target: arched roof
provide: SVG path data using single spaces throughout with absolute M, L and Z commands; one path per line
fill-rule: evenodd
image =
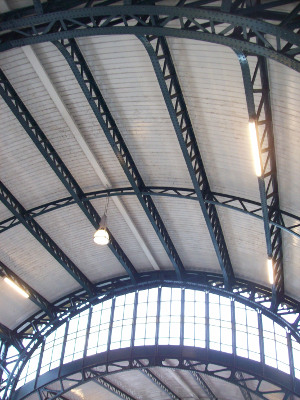
M 218 288 L 233 298 L 248 292 L 248 301 L 261 308 L 280 324 L 284 314 L 294 315 L 294 321 L 287 321 L 287 328 L 296 339 L 299 335 L 299 217 L 298 202 L 300 191 L 298 183 L 299 69 L 299 4 L 294 1 L 255 2 L 225 1 L 81 1 L 0 1 L 0 110 L 1 134 L 0 275 L 12 279 L 29 294 L 29 299 L 20 298 L 1 278 L 0 324 L 2 340 L 21 348 L 24 337 L 38 337 L 39 327 L 49 324 L 70 309 L 75 310 L 105 292 L 115 293 L 153 284 L 195 282 L 206 290 Z M 261 149 L 262 177 L 256 178 L 248 129 L 249 120 L 255 121 Z M 109 197 L 107 224 L 111 240 L 107 247 L 93 244 L 93 235 L 99 224 Z M 267 258 L 272 258 L 274 285 L 269 283 Z M 222 392 L 221 383 L 212 383 L 216 390 Z M 165 377 L 172 382 L 181 378 Z

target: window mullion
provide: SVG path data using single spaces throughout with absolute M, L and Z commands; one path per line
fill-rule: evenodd
M 92 315 L 92 308 L 91 306 L 89 310 L 88 323 L 87 321 L 86 336 L 85 343 L 84 347 L 83 358 L 85 358 L 87 353 L 88 343 L 90 331 Z
M 34 388 L 36 388 L 37 384 L 37 380 L 40 374 L 40 372 L 43 356 L 45 345 L 46 339 L 44 336 L 43 340 L 40 353 L 39 358 L 39 360 L 36 374 Z
M 183 346 L 184 342 L 184 316 L 185 298 L 185 291 L 186 290 L 182 289 L 181 294 L 181 309 L 180 326 L 180 346 Z
M 156 348 L 158 345 L 159 332 L 160 318 L 161 299 L 161 287 L 159 287 L 158 290 L 157 307 L 157 311 L 156 326 L 155 343 Z
M 236 329 L 235 312 L 235 304 L 234 299 L 231 299 L 231 318 L 232 336 L 232 353 L 235 359 L 236 355 Z M 246 313 L 246 310 L 245 311 Z
M 209 294 L 207 291 L 205 294 L 205 334 L 206 348 L 208 351 L 209 347 L 209 339 L 210 341 L 209 334 Z
M 69 321 L 66 322 L 64 337 L 62 349 L 60 361 L 60 366 L 59 368 L 60 370 L 63 364 L 64 357 L 65 351 L 67 340 L 69 324 Z
M 134 304 L 133 317 L 132 325 L 131 340 L 131 348 L 135 347 L 134 346 L 135 335 L 136 325 L 137 314 L 138 300 L 138 291 L 136 291 L 135 294 Z M 147 320 L 146 321 L 147 323 Z
M 113 325 L 114 316 L 115 304 L 116 298 L 114 297 L 112 301 L 111 312 L 109 328 L 109 331 L 107 345 L 107 351 L 111 350 L 110 349 L 111 344 L 111 340 Z
M 261 363 L 265 363 L 264 347 L 263 334 L 262 316 L 260 310 L 258 310 L 258 325 L 259 335 L 260 353 L 260 359 Z

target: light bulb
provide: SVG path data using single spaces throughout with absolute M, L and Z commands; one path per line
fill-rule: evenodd
M 272 258 L 268 258 L 267 264 L 268 268 L 268 271 L 269 283 L 273 285 L 274 281 L 273 272 L 273 265 Z
M 10 279 L 7 277 L 5 277 L 4 280 L 6 283 L 14 289 L 20 294 L 24 297 L 27 298 L 29 298 L 29 294 L 27 293 L 17 285 Z
M 260 155 L 259 148 L 258 138 L 257 136 L 256 123 L 254 120 L 250 120 L 249 123 L 249 129 L 253 156 L 255 169 L 256 174 L 259 178 L 262 174 L 262 171 Z
M 107 245 L 109 242 L 109 235 L 106 229 L 102 228 L 100 228 L 95 232 L 94 237 L 94 241 L 96 244 L 103 245 Z

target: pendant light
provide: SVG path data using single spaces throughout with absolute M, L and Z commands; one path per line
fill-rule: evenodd
M 107 245 L 109 242 L 109 234 L 107 230 L 107 214 L 109 201 L 109 197 L 107 195 L 107 197 L 104 214 L 101 219 L 101 221 L 98 229 L 94 234 L 94 242 L 99 245 Z

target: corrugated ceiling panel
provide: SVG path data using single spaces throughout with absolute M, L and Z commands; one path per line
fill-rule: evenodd
M 269 69 L 271 92 L 271 99 L 273 116 L 276 158 L 279 189 L 280 205 L 281 209 L 288 211 L 296 215 L 300 215 L 299 201 L 300 193 L 300 188 L 299 175 L 300 171 L 299 164 L 300 142 L 299 130 L 300 122 L 299 110 L 300 104 L 299 91 L 300 93 L 300 81 L 298 73 L 276 62 L 271 61 L 268 63 Z M 283 236 L 284 272 L 286 293 L 300 300 L 299 292 L 300 260 L 300 243 L 299 239 L 284 232 Z
M 233 267 L 234 272 L 237 277 L 244 278 L 264 285 L 269 286 L 267 270 L 267 253 L 263 222 L 254 218 L 235 211 L 227 210 L 222 208 L 218 208 L 219 215 Z
M 256 177 L 254 173 L 248 128 L 248 116 L 240 66 L 233 51 L 223 46 L 191 40 L 175 38 L 168 38 L 168 41 L 192 122 L 208 177 L 212 190 L 248 197 L 254 200 L 259 199 Z
M 168 387 L 174 392 L 175 392 L 180 399 L 199 399 L 204 397 L 200 387 L 193 379 L 189 373 L 182 370 L 167 368 L 161 368 L 155 367 L 157 368 L 151 368 L 151 371 Z
M 146 214 L 141 205 L 135 196 L 124 197 L 122 195 L 121 199 L 135 225 L 151 252 L 157 262 L 158 266 L 162 269 L 171 269 L 173 268 L 165 250 L 153 228 Z M 143 271 L 149 269 L 149 263 L 147 258 L 142 254 L 141 266 Z M 117 236 L 119 227 L 117 223 L 117 225 L 112 225 L 112 228 Z M 124 226 L 124 235 L 126 236 L 128 232 L 128 228 Z M 108 225 L 110 228 L 112 222 L 109 217 Z M 164 215 L 161 216 L 164 221 Z M 111 213 L 109 210 L 109 216 Z M 155 200 L 155 197 L 152 198 Z
M 1 277 L 0 279 L 0 291 L 1 295 L 0 308 L 0 321 L 9 328 L 13 329 L 17 326 L 28 317 L 39 310 L 38 306 L 37 306 L 32 302 L 30 300 L 23 297 L 21 295 L 14 291 L 14 289 L 7 285 Z
M 87 61 L 98 83 L 137 166 L 146 184 L 190 186 L 190 180 L 185 163 L 159 87 L 149 58 L 142 44 L 134 37 L 95 37 L 89 38 L 81 38 L 78 42 Z
M 221 272 L 211 239 L 201 211 L 200 206 L 196 201 L 187 201 L 182 199 L 168 198 L 159 197 L 161 198 L 154 198 L 155 203 L 164 221 L 171 238 L 184 265 L 187 269 L 200 270 L 215 272 Z
M 69 207 L 52 212 L 50 219 L 48 215 L 42 215 L 36 219 L 52 238 L 75 263 L 79 268 L 91 281 L 95 282 L 126 274 L 124 269 L 120 263 L 107 246 L 98 246 L 93 241 L 93 235 L 96 230 L 76 204 Z M 125 225 L 113 203 L 109 206 L 109 225 L 114 219 L 116 222 L 121 219 L 120 230 L 116 238 L 127 255 L 131 260 L 135 265 L 135 254 L 138 258 L 141 251 L 131 233 L 122 234 L 122 225 Z M 101 209 L 95 208 L 103 213 L 103 202 Z
M 79 285 L 65 270 L 42 246 L 23 226 L 20 225 L 1 234 L 0 251 L 0 260 L 5 263 L 8 267 L 49 301 L 53 301 L 59 298 L 65 294 L 69 293 L 80 287 Z M 10 309 L 6 311 L 10 314 Z
M 136 399 L 145 400 L 150 400 L 154 399 L 161 400 L 165 400 L 169 398 L 167 394 L 163 391 L 143 374 L 137 370 L 132 371 L 127 371 L 123 373 L 119 373 L 111 375 L 105 378 L 115 385 L 120 388 L 131 396 Z
M 39 78 L 33 69 L 22 50 L 17 49 L 13 52 L 5 53 L 6 57 L 1 62 L 4 71 L 14 88 L 42 130 L 79 184 L 84 190 L 91 190 L 102 187 L 99 180 L 86 157 L 51 99 L 45 89 Z M 31 162 L 35 161 L 35 153 L 33 152 Z M 28 135 L 24 131 L 24 136 Z M 31 148 L 36 148 L 33 144 Z M 24 130 L 20 127 L 20 131 Z
M 122 169 L 117 160 L 115 155 L 103 133 L 103 132 L 93 112 L 66 61 L 54 45 L 47 43 L 36 45 L 33 47 L 37 54 L 50 78 L 73 119 L 77 125 L 81 133 L 96 157 L 101 167 L 111 182 L 113 186 L 128 186 L 128 181 Z M 89 164 L 86 168 L 92 169 Z
M 202 375 L 201 375 L 207 384 L 218 399 L 226 400 L 237 399 L 244 400 L 244 398 L 238 386 L 232 384 L 223 380 L 209 376 L 205 374 L 204 374 Z M 213 366 L 211 364 L 211 370 L 213 370 Z M 254 396 L 252 400 L 256 400 Z
M 27 209 L 56 199 L 68 196 L 68 193 L 58 179 L 34 145 L 21 126 L 15 118 L 1 98 L 0 99 L 0 105 L 1 143 L 1 180 L 18 200 Z
M 300 239 L 285 232 L 282 233 L 283 247 L 283 258 L 285 285 L 285 290 L 286 294 L 300 301 L 299 283 L 300 269 Z
M 75 388 L 70 391 L 66 394 L 68 400 L 91 400 L 100 399 L 111 400 L 115 400 L 119 399 L 119 397 L 103 387 L 99 385 L 95 382 L 91 381 L 77 388 Z
M 0 222 L 8 218 L 12 217 L 12 216 L 11 212 L 7 209 L 8 208 L 3 205 L 5 204 L 0 203 Z

